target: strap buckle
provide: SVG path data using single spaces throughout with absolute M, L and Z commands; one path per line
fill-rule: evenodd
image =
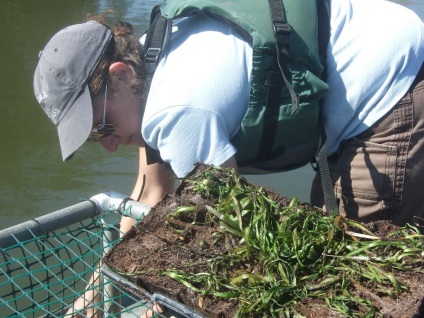
M 160 55 L 162 51 L 162 49 L 160 48 L 149 48 L 145 54 L 145 63 L 151 63 L 156 64 Z
M 291 29 L 288 23 L 284 23 L 275 21 L 273 23 L 273 31 L 279 45 L 288 45 L 290 42 Z

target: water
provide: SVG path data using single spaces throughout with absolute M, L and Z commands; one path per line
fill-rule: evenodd
M 56 129 L 42 112 L 33 95 L 32 86 L 32 78 L 38 57 L 38 53 L 53 34 L 64 26 L 83 21 L 87 13 L 98 14 L 108 9 L 115 9 L 111 20 L 126 20 L 134 25 L 137 34 L 141 34 L 146 28 L 151 8 L 161 1 L 145 0 L 59 0 L 2 0 L 0 32 L 1 36 L 0 65 L 1 69 L 0 84 L 1 105 L 0 110 L 1 126 L 0 143 L 2 147 L 0 154 L 0 203 L 1 229 L 79 202 L 101 192 L 112 190 L 127 194 L 132 191 L 136 178 L 138 151 L 134 148 L 121 149 L 116 155 L 110 155 L 96 144 L 86 144 L 69 163 L 64 164 L 61 159 L 57 137 Z M 312 171 L 309 166 L 288 173 L 248 178 L 252 182 L 270 187 L 289 197 L 295 196 L 304 201 L 308 200 Z M 415 11 L 424 19 L 424 0 L 396 0 Z
M 97 1 L 77 0 L 5 0 L 2 4 L 0 29 L 3 47 L 0 51 L 1 75 L 0 93 L 2 104 L 0 108 L 0 118 L 2 118 L 0 164 L 0 203 L 1 229 L 79 202 L 101 192 L 112 190 L 130 194 L 136 179 L 138 149 L 127 148 L 112 156 L 95 144 L 86 144 L 70 163 L 62 163 L 57 137 L 56 129 L 42 112 L 33 95 L 32 80 L 39 52 L 54 33 L 65 26 L 83 21 L 88 13 L 98 14 L 108 9 L 115 9 L 111 20 L 130 21 L 134 26 L 138 35 L 146 29 L 151 8 L 161 1 L 124 1 L 102 0 Z

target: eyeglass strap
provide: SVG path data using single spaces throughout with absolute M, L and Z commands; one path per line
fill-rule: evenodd
M 105 124 L 105 119 L 106 107 L 107 91 L 107 85 L 106 83 L 105 90 L 104 105 L 103 120 L 103 124 Z

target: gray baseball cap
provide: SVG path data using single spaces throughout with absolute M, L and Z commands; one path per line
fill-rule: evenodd
M 77 149 L 88 139 L 93 123 L 93 116 L 92 103 L 88 83 L 90 77 L 97 66 L 113 36 L 111 30 L 96 21 L 90 21 L 85 23 L 70 26 L 63 29 L 54 35 L 40 53 L 37 67 L 35 71 L 33 84 L 35 96 L 46 114 L 57 127 L 63 161 L 69 160 Z

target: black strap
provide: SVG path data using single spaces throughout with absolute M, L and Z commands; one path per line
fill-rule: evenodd
M 281 0 L 269 0 L 271 18 L 273 25 L 276 42 L 278 62 L 282 78 L 290 93 L 292 101 L 292 114 L 298 109 L 299 103 L 298 97 L 288 80 L 286 74 L 291 30 L 286 17 L 284 6 Z M 267 76 L 266 84 L 268 91 L 265 114 L 266 121 L 264 127 L 260 148 L 258 154 L 258 158 L 265 158 L 271 154 L 274 140 L 277 122 L 278 109 L 282 87 L 281 77 L 269 72 Z M 328 212 L 334 214 L 338 214 L 338 208 L 328 165 L 326 146 L 326 135 L 323 126 L 321 125 L 321 146 L 316 159 L 318 166 L 317 168 L 321 178 L 325 207 Z M 318 18 L 318 33 L 319 55 L 324 67 L 322 78 L 326 79 L 326 69 L 325 65 L 326 53 L 330 35 L 330 9 L 328 0 L 317 0 Z M 319 106 L 322 110 L 322 99 Z
M 325 79 L 327 75 L 326 72 L 326 54 L 329 41 L 330 37 L 330 8 L 328 0 L 317 0 L 318 22 L 318 39 L 319 55 L 321 62 L 324 66 L 324 71 L 321 77 Z
M 172 20 L 162 16 L 160 10 L 160 5 L 156 5 L 153 9 L 151 13 L 149 30 L 147 30 L 146 37 L 143 47 L 143 61 L 145 69 L 146 79 L 146 84 L 149 88 L 157 66 L 161 59 L 165 50 L 169 43 L 172 32 Z M 163 161 L 158 150 L 152 148 L 146 144 L 145 147 L 147 164 L 151 164 L 158 163 L 163 164 L 170 170 L 170 165 Z
M 158 64 L 163 55 L 164 51 L 168 44 L 170 40 L 172 32 L 172 20 L 164 17 L 160 14 L 160 11 L 158 5 L 152 10 L 151 19 L 151 23 L 149 28 L 146 34 L 145 42 L 143 46 L 143 50 L 145 70 L 147 77 L 148 85 L 149 85 Z
M 262 160 L 271 156 L 278 122 L 278 114 L 281 101 L 281 94 L 284 85 L 288 88 L 292 102 L 292 115 L 298 110 L 299 100 L 297 95 L 288 79 L 290 77 L 288 69 L 288 58 L 291 35 L 291 28 L 288 22 L 282 0 L 268 0 L 270 11 L 270 15 L 273 26 L 274 35 L 276 40 L 277 61 L 280 72 L 273 72 L 271 71 L 266 74 L 266 79 L 265 84 L 268 89 L 266 103 L 265 107 L 264 122 L 262 133 L 260 146 L 257 153 L 258 160 Z
M 339 214 L 337 202 L 334 192 L 334 187 L 332 182 L 328 164 L 327 154 L 326 150 L 327 146 L 326 139 L 326 134 L 322 124 L 321 127 L 321 135 L 322 145 L 317 157 L 316 160 L 318 164 L 317 171 L 320 175 L 324 201 L 328 213 L 335 214 Z M 326 53 L 330 35 L 330 9 L 328 0 L 317 0 L 318 18 L 318 39 L 320 59 L 324 66 L 324 70 L 321 76 L 325 81 L 327 76 L 326 67 Z M 321 114 L 323 105 L 322 106 L 322 100 L 321 98 L 320 103 Z M 320 117 L 320 122 L 322 119 L 322 113 Z
M 278 64 L 281 74 L 290 94 L 292 102 L 292 115 L 298 110 L 299 104 L 299 99 L 291 84 L 288 79 L 290 77 L 286 75 L 289 49 L 290 40 L 291 36 L 291 28 L 288 23 L 286 15 L 284 6 L 282 0 L 268 0 L 270 9 L 270 13 L 273 26 L 274 35 L 276 39 L 277 59 Z
M 264 120 L 265 120 L 263 127 L 260 146 L 257 153 L 258 160 L 262 160 L 271 156 L 277 127 L 279 106 L 281 102 L 281 95 L 284 84 L 288 88 L 292 101 L 292 114 L 296 112 L 299 104 L 298 97 L 288 79 L 288 61 L 289 47 L 291 35 L 291 28 L 287 20 L 284 6 L 281 0 L 268 0 L 270 11 L 270 15 L 273 26 L 274 35 L 276 40 L 277 61 L 280 72 L 267 72 L 265 84 L 268 90 L 265 108 Z
M 336 198 L 334 192 L 334 187 L 331 178 L 329 169 L 326 149 L 327 147 L 326 141 L 319 151 L 317 160 L 318 164 L 318 172 L 320 175 L 326 211 L 331 214 L 339 214 L 338 207 L 336 202 Z

